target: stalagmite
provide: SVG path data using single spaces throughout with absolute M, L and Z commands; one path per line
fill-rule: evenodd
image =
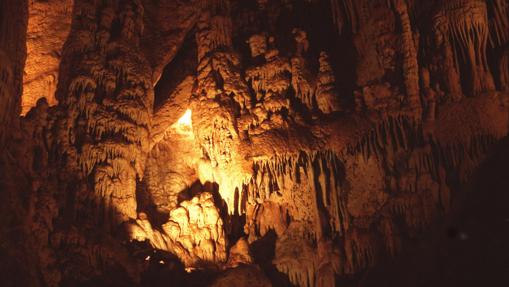
M 296 55 L 299 56 L 304 56 L 304 54 L 308 52 L 309 48 L 309 41 L 307 38 L 307 33 L 304 31 L 300 29 L 294 28 L 292 31 L 296 45 Z
M 128 230 L 132 240 L 141 241 L 147 240 L 154 248 L 174 253 L 182 260 L 186 267 L 198 267 L 206 262 L 217 263 L 224 263 L 227 257 L 226 250 L 227 243 L 223 227 L 223 222 L 214 203 L 213 195 L 207 192 L 203 192 L 190 200 L 181 202 L 179 206 L 173 209 L 170 213 L 169 220 L 159 228 L 154 228 L 151 224 L 146 214 L 139 214 L 135 222 L 129 224 Z M 236 259 L 249 264 L 249 257 L 243 257 Z

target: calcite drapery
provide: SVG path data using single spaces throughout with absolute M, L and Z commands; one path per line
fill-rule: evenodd
M 49 286 L 90 284 L 92 279 L 106 283 L 129 277 L 127 285 L 151 285 L 146 279 L 154 272 L 185 280 L 206 272 L 219 273 L 215 284 L 227 284 L 235 276 L 253 276 L 261 286 L 267 285 L 266 274 L 275 285 L 333 286 L 336 278 L 354 277 L 376 263 L 381 256 L 397 254 L 407 242 L 450 211 L 460 183 L 465 182 L 491 146 L 508 132 L 507 66 L 506 1 L 426 1 L 422 0 L 324 1 L 166 1 L 132 0 L 104 1 L 75 0 L 69 15 L 73 16 L 72 28 L 62 54 L 57 93 L 59 104 L 52 108 L 42 99 L 21 121 L 21 128 L 15 132 L 18 111 L 0 114 L 13 128 L 2 122 L 1 129 L 14 137 L 1 157 L 2 176 L 10 204 L 24 227 L 21 237 L 27 239 L 19 254 L 30 253 L 27 268 L 43 274 L 35 277 Z M 24 36 L 2 33 L 2 63 L 2 101 L 9 109 L 20 97 L 22 51 L 12 47 L 22 44 Z M 178 261 L 182 261 L 190 274 L 173 275 Z M 334 20 L 318 14 L 332 7 Z M 119 223 L 124 221 L 131 237 L 126 238 Z M 155 89 L 159 103 L 152 112 Z M 333 20 L 342 34 L 334 34 Z
M 484 1 L 474 0 L 455 0 L 451 1 L 443 2 L 441 11 L 435 17 L 436 23 L 440 23 L 442 31 L 445 31 L 445 36 L 450 38 L 454 43 L 456 48 L 454 52 L 456 67 L 457 71 L 461 68 L 459 63 L 464 63 L 464 65 L 469 65 L 469 75 L 464 75 L 471 86 L 466 90 L 475 94 L 486 91 L 490 91 L 494 89 L 494 84 L 492 76 L 488 66 L 486 52 L 489 34 L 489 27 L 487 13 L 487 5 Z
M 73 32 L 64 49 L 64 58 L 77 68 L 67 75 L 57 93 L 67 109 L 67 117 L 60 127 L 59 142 L 62 153 L 70 158 L 66 164 L 73 170 L 77 162 L 85 177 L 91 175 L 93 179 L 92 189 L 94 193 L 80 195 L 94 204 L 98 215 L 95 220 L 100 220 L 109 225 L 136 217 L 136 201 L 135 197 L 136 177 L 143 177 L 145 158 L 149 146 L 148 135 L 151 119 L 153 100 L 153 91 L 151 85 L 151 70 L 139 49 L 139 41 L 143 31 L 143 6 L 137 1 L 128 1 L 118 8 L 110 4 L 97 9 L 92 5 L 83 4 L 82 9 L 83 17 L 78 20 Z M 119 36 L 112 29 L 115 20 L 120 24 Z M 98 24 L 94 20 L 97 14 Z M 91 39 L 96 41 L 85 42 Z
M 240 137 L 235 116 L 245 111 L 250 102 L 250 96 L 246 86 L 239 73 L 239 60 L 232 50 L 232 32 L 231 21 L 227 5 L 219 5 L 216 9 L 206 10 L 198 25 L 200 31 L 197 32 L 196 40 L 198 48 L 197 86 L 194 92 L 196 100 L 192 106 L 193 114 L 193 127 L 195 136 L 202 153 L 198 171 L 201 182 L 216 182 L 219 186 L 219 192 L 228 205 L 228 212 L 233 214 L 235 210 L 234 205 L 235 195 L 247 176 L 242 165 L 239 152 Z

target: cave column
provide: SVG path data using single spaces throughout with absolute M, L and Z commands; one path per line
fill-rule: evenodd
M 148 150 L 149 130 L 153 106 L 152 70 L 139 45 L 143 30 L 143 6 L 138 0 L 125 0 L 117 4 L 96 4 L 85 2 L 76 3 L 75 11 L 80 11 L 73 20 L 73 29 L 64 47 L 60 81 L 57 96 L 62 103 L 61 108 L 63 116 L 60 120 L 58 136 L 59 149 L 65 159 L 64 168 L 88 186 L 78 196 L 82 202 L 77 204 L 84 207 L 78 212 L 91 213 L 91 222 L 103 224 L 106 229 L 117 224 L 136 217 L 136 180 L 143 177 L 145 161 Z M 74 175 L 78 169 L 82 175 Z

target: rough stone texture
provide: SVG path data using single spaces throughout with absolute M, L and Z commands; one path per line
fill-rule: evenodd
M 431 225 L 450 216 L 451 206 L 460 196 L 460 186 L 467 181 L 493 145 L 509 133 L 507 1 L 456 0 L 452 1 L 397 0 L 265 1 L 216 0 L 176 1 L 129 0 L 108 1 L 74 0 L 72 10 L 57 0 L 12 6 L 12 1 L 1 2 L 6 11 L 31 11 L 27 29 L 25 13 L 17 21 L 1 21 L 2 32 L 14 26 L 18 32 L 0 34 L 1 77 L 0 89 L 2 161 L 1 186 L 6 190 L 3 211 L 17 218 L 2 229 L 2 235 L 16 234 L 21 243 L 5 254 L 27 269 L 27 281 L 36 278 L 41 286 L 166 284 L 165 279 L 174 275 L 191 286 L 243 286 L 333 286 L 342 280 L 357 278 L 385 257 L 400 254 L 408 240 L 419 238 Z M 23 98 L 33 108 L 20 118 L 24 42 L 29 46 Z M 46 51 L 59 51 L 66 31 L 53 28 L 67 23 L 72 18 L 69 34 L 58 58 Z M 45 75 L 54 75 L 59 82 L 54 93 L 46 89 Z M 188 273 L 173 273 L 178 260 Z M 47 38 L 38 36 L 46 25 L 52 27 Z M 23 231 L 11 233 L 9 227 L 19 225 Z M 161 279 L 145 280 L 151 274 L 159 274 Z M 194 60 L 181 70 L 179 62 Z M 343 54 L 353 55 L 348 65 Z M 161 84 L 172 89 L 154 89 Z
M 24 71 L 23 85 L 22 108 L 21 114 L 25 115 L 31 108 L 35 106 L 38 99 L 44 97 L 51 106 L 57 104 L 55 97 L 55 93 L 57 85 L 59 65 L 61 58 L 63 45 L 68 36 L 70 29 L 72 17 L 73 0 L 60 0 L 42 1 L 36 0 L 34 1 L 29 1 L 29 10 L 27 48 L 27 58 Z
M 161 226 L 162 231 L 153 229 L 146 215 L 141 213 L 135 223 L 129 227 L 129 234 L 134 240 L 141 241 L 147 240 L 156 248 L 160 250 L 165 250 L 177 255 L 186 267 L 198 267 L 207 263 L 224 263 L 226 260 L 226 241 L 223 226 L 223 222 L 217 209 L 214 204 L 213 194 L 206 192 L 202 192 L 199 196 L 195 196 L 190 200 L 182 202 L 171 211 L 169 217 L 168 221 Z
M 155 82 L 159 79 L 165 65 L 171 61 L 180 49 L 188 32 L 193 28 L 196 23 L 203 0 L 189 0 L 161 1 L 143 0 L 144 12 L 144 22 L 145 32 L 141 41 L 142 48 L 153 70 L 153 81 Z

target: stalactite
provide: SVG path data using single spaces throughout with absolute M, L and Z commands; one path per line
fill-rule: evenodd
M 287 274 L 291 282 L 296 285 L 304 287 L 315 286 L 316 275 L 318 266 L 318 259 L 314 250 L 315 248 L 313 243 L 301 236 L 304 230 L 299 230 L 299 224 L 296 222 L 291 224 L 284 236 L 278 239 L 276 243 L 274 264 L 279 271 Z
M 372 234 L 367 230 L 356 228 L 352 228 L 349 232 L 345 234 L 344 249 L 345 249 L 346 263 L 344 267 L 344 272 L 347 274 L 352 274 L 359 270 L 365 269 L 367 267 L 373 264 L 375 259 L 376 254 L 375 245 L 375 241 Z
M 495 47 L 498 46 L 502 46 L 509 41 L 509 3 L 505 0 L 494 0 L 492 1 L 487 1 L 487 3 L 491 9 L 493 17 L 489 21 L 490 32 L 489 37 L 491 46 Z
M 264 94 L 269 92 L 274 93 L 282 93 L 286 91 L 291 84 L 287 75 L 290 70 L 290 63 L 278 58 L 260 67 L 255 67 L 247 70 L 246 75 L 247 76 L 246 80 L 251 83 L 252 88 L 255 90 L 257 101 L 261 101 Z
M 70 134 L 60 140 L 63 152 L 69 153 L 76 149 L 76 162 L 81 168 L 85 176 L 91 175 L 94 179 L 94 195 L 98 210 L 103 210 L 102 214 L 97 214 L 97 222 L 103 222 L 107 226 L 136 217 L 136 201 L 135 197 L 136 177 L 142 178 L 146 155 L 149 147 L 148 138 L 153 102 L 153 92 L 151 88 L 151 72 L 148 64 L 137 49 L 143 28 L 143 9 L 137 1 L 128 3 L 118 10 L 120 19 L 123 38 L 121 42 L 112 42 L 104 28 L 97 30 L 94 24 L 93 31 L 84 21 L 79 29 L 91 32 L 103 31 L 105 37 L 98 38 L 98 48 L 92 52 L 92 57 L 78 57 L 76 63 L 80 71 L 69 78 L 67 91 L 59 90 L 63 94 L 67 94 L 63 101 L 67 108 L 67 120 L 62 134 Z M 100 25 L 111 25 L 114 17 L 111 13 L 112 7 L 107 6 L 97 11 L 104 21 Z M 77 52 L 71 48 L 80 43 L 82 39 L 70 38 L 66 53 Z M 95 15 L 96 11 L 91 7 L 89 12 Z M 78 143 L 77 138 L 88 139 Z M 66 164 L 73 165 L 72 159 Z
M 240 75 L 240 60 L 233 50 L 231 41 L 232 33 L 231 20 L 227 12 L 212 11 L 208 10 L 203 13 L 205 21 L 199 23 L 199 32 L 195 35 L 198 48 L 198 62 L 196 84 L 196 88 L 193 92 L 194 103 L 192 107 L 193 113 L 193 132 L 202 154 L 198 169 L 199 178 L 201 182 L 216 182 L 219 186 L 219 192 L 228 205 L 228 212 L 232 215 L 236 210 L 235 195 L 242 192 L 242 185 L 250 178 L 243 167 L 239 152 L 240 139 L 239 128 L 236 118 L 238 114 L 237 107 L 240 106 L 240 114 L 248 114 L 251 107 L 251 97 L 246 83 Z M 207 17 L 218 18 L 210 23 L 206 21 Z M 194 117 L 195 113 L 201 117 Z
M 212 5 L 202 13 L 197 25 L 198 30 L 196 34 L 196 40 L 198 48 L 198 61 L 200 61 L 209 53 L 222 47 L 231 47 L 232 43 L 232 26 L 231 19 L 229 16 L 229 10 L 222 11 L 224 10 L 217 11 L 217 5 Z M 217 2 L 223 2 L 222 0 Z
M 277 211 L 271 207 L 271 214 L 287 214 L 291 219 L 309 223 L 312 229 L 308 230 L 313 238 L 320 238 L 323 231 L 321 225 L 326 226 L 336 232 L 342 232 L 348 228 L 348 216 L 344 204 L 344 195 L 341 188 L 342 163 L 333 151 L 324 151 L 309 154 L 302 152 L 296 156 L 295 155 L 277 156 L 267 161 L 255 162 L 253 166 L 253 175 L 251 181 L 247 186 L 248 202 L 272 201 L 280 204 L 287 212 Z M 250 216 L 254 221 L 250 223 L 256 230 L 265 231 L 269 228 L 274 228 L 280 235 L 285 229 L 285 224 L 281 223 L 275 226 L 269 225 L 265 228 L 264 218 L 273 218 L 269 215 L 264 216 L 262 211 L 268 208 L 260 205 L 259 210 Z M 318 215 L 308 210 L 304 210 L 299 206 L 307 206 L 313 209 L 322 206 L 327 212 L 329 220 L 325 222 L 321 222 Z M 280 193 L 281 189 L 291 191 L 288 195 Z M 308 193 L 315 196 L 307 196 Z
M 357 10 L 357 1 L 349 0 L 331 0 L 331 6 L 333 21 L 336 26 L 339 33 L 341 33 L 344 27 L 349 24 L 352 29 L 352 32 L 355 33 L 359 27 L 359 18 Z M 345 15 L 346 19 L 342 16 Z
M 490 72 L 486 55 L 487 43 L 489 35 L 489 29 L 486 2 L 477 0 L 457 0 L 445 2 L 442 6 L 442 10 L 435 18 L 435 22 L 446 26 L 442 27 L 454 44 L 455 50 L 454 50 L 456 65 L 456 70 L 461 70 L 460 62 L 463 61 L 465 65 L 469 65 L 471 87 L 471 93 L 478 94 L 482 92 L 494 90 L 494 84 L 492 76 Z

